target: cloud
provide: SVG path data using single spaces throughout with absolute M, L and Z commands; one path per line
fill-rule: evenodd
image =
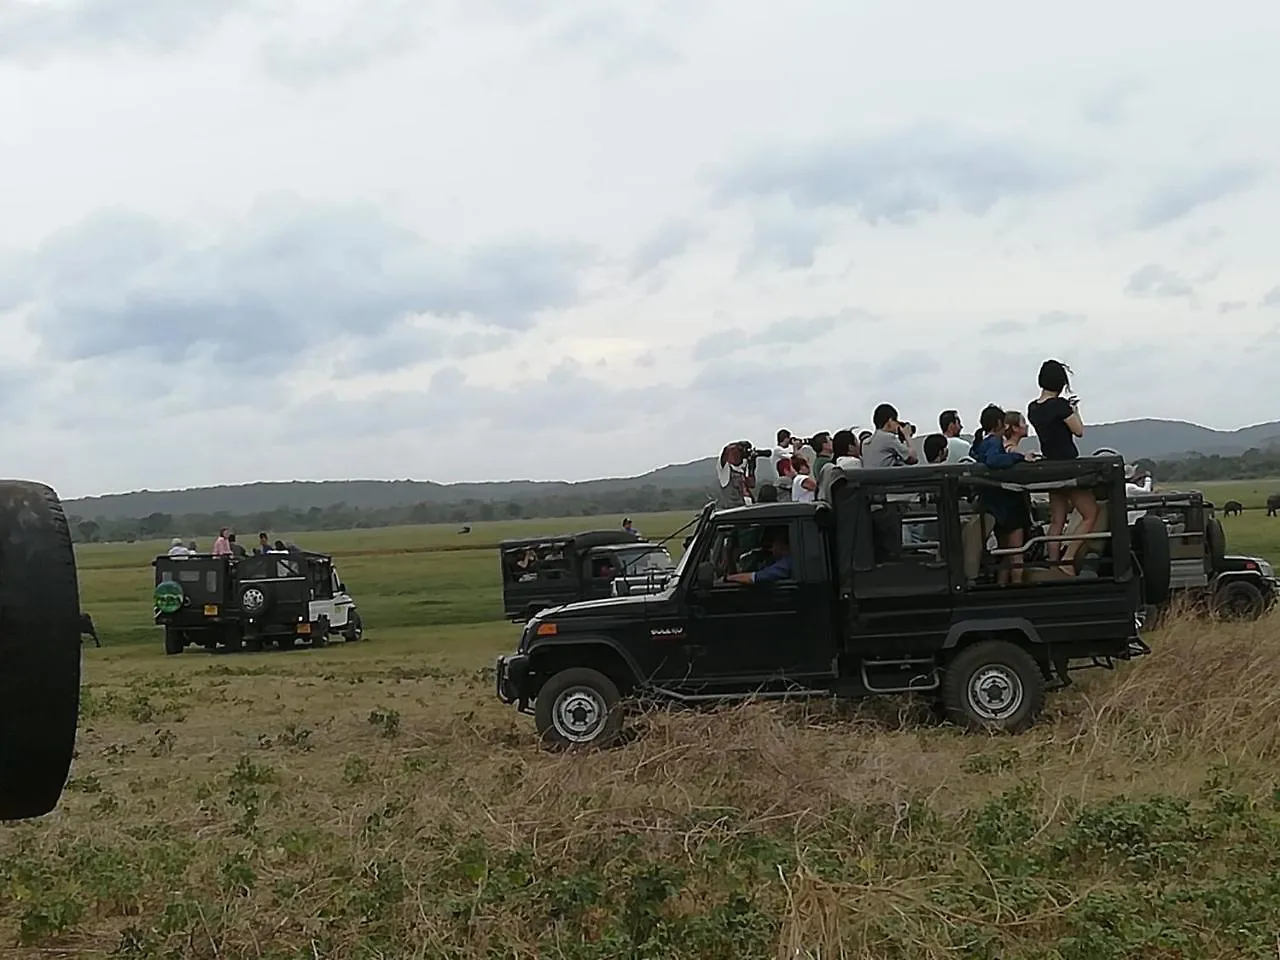
M 1249 304 L 1245 301 L 1226 301 L 1218 303 L 1218 310 L 1219 314 L 1225 314 L 1239 311 L 1246 308 Z
M 1135 102 L 1147 88 L 1146 84 L 1138 78 L 1130 76 L 1120 78 L 1111 83 L 1087 93 L 1080 100 L 1080 115 L 1090 124 L 1106 128 L 1113 128 L 1123 124 L 1132 117 Z
M 41 63 L 56 55 L 72 52 L 138 50 L 153 52 L 174 52 L 206 38 L 232 16 L 258 7 L 254 0 L 73 0 L 5 0 L 0 6 L 0 59 L 14 59 L 32 63 Z
M 599 61 L 604 74 L 615 76 L 648 67 L 678 64 L 684 59 L 668 34 L 641 22 L 622 7 L 607 8 L 601 4 L 572 17 L 553 30 L 549 38 L 549 48 L 588 54 Z
M 321 38 L 298 39 L 304 32 L 295 26 L 265 41 L 260 50 L 261 63 L 271 76 L 284 83 L 297 86 L 309 86 L 321 81 L 331 81 L 362 72 L 413 51 L 423 45 L 424 21 L 429 6 L 415 0 L 364 0 L 349 11 Z
M 643 277 L 669 261 L 677 258 L 687 251 L 689 246 L 704 234 L 686 218 L 672 218 L 664 223 L 637 248 L 631 259 L 631 276 L 633 280 Z
M 1026 332 L 1026 323 L 1009 319 L 1002 319 L 987 323 L 982 329 L 983 334 L 989 336 L 998 336 Z
M 1268 308 L 1273 307 L 1280 307 L 1280 284 L 1265 294 L 1260 302 L 1260 306 Z
M 1071 313 L 1059 310 L 1052 310 L 1040 314 L 1037 319 L 1038 326 L 1046 327 L 1076 325 L 1083 322 L 1086 318 L 1083 314 Z
M 817 251 L 830 234 L 828 226 L 811 212 L 768 208 L 755 212 L 751 244 L 739 260 L 739 272 L 764 265 L 776 265 L 788 269 L 807 269 L 814 266 Z
M 697 341 L 692 350 L 692 359 L 699 361 L 715 360 L 755 347 L 780 347 L 784 349 L 802 347 L 839 329 L 851 330 L 860 324 L 874 324 L 880 319 L 863 310 L 849 308 L 833 314 L 804 317 L 793 317 L 775 321 L 754 333 L 747 333 L 737 326 L 710 334 Z
M 43 339 L 45 356 L 74 360 L 142 352 L 169 363 L 205 354 L 222 363 L 270 366 L 341 337 L 378 337 L 410 314 L 465 319 L 485 327 L 517 332 L 531 328 L 540 312 L 577 303 L 582 251 L 569 245 L 518 240 L 461 250 L 439 247 L 369 205 L 321 205 L 284 197 L 264 203 L 211 242 L 139 214 L 106 210 L 50 238 L 32 253 L 0 266 L 0 309 L 23 308 Z
M 1153 263 L 1149 263 L 1135 271 L 1130 277 L 1125 288 L 1126 294 L 1136 297 L 1173 298 L 1194 296 L 1194 290 L 1190 283 L 1177 272 Z
M 1201 171 L 1167 182 L 1148 193 L 1139 205 L 1134 216 L 1134 225 L 1141 230 L 1153 229 L 1181 219 L 1197 209 L 1255 186 L 1261 178 L 1261 172 L 1258 168 L 1242 165 L 1225 165 Z
M 975 217 L 988 213 L 1001 199 L 1049 193 L 1071 184 L 1079 174 L 1068 161 L 1020 141 L 969 134 L 944 125 L 919 125 L 888 134 L 834 139 L 795 147 L 762 151 L 721 172 L 715 191 L 721 201 L 784 197 L 800 210 L 838 208 L 851 210 L 868 223 L 906 223 L 953 206 Z

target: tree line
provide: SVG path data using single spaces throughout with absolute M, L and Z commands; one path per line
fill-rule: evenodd
M 1194 454 L 1182 459 L 1153 462 L 1151 471 L 1157 482 L 1204 482 L 1280 478 L 1280 449 L 1271 448 L 1265 449 L 1251 448 L 1239 456 L 1207 455 Z M 1280 490 L 1280 479 L 1276 484 Z
M 343 503 L 301 510 L 282 505 L 274 510 L 235 515 L 229 512 L 174 514 L 157 512 L 141 518 L 67 517 L 76 542 L 131 542 L 174 537 L 208 539 L 225 526 L 236 531 L 248 547 L 259 531 L 311 532 L 441 523 L 468 524 L 474 522 L 541 518 L 636 514 L 699 509 L 709 498 L 707 490 L 675 489 L 646 485 L 634 489 L 586 496 L 563 495 L 500 501 L 465 500 L 457 503 L 419 503 L 394 507 L 360 508 Z
M 470 499 L 454 503 L 420 503 L 398 506 L 361 508 L 342 503 L 302 510 L 282 505 L 274 510 L 240 514 L 225 512 L 176 514 L 154 513 L 142 518 L 69 517 L 72 533 L 77 542 L 132 541 L 173 537 L 204 538 L 214 536 L 221 527 L 229 527 L 248 537 L 260 530 L 306 532 L 441 523 L 463 524 L 488 521 L 697 510 L 711 495 L 707 489 L 676 489 L 648 484 L 632 489 L 495 501 Z M 1183 459 L 1139 462 L 1151 470 L 1158 483 L 1280 478 L 1280 450 L 1249 449 L 1239 456 L 1193 455 Z

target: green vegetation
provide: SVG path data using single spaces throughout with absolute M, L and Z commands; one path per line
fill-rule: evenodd
M 481 524 L 466 538 L 450 526 L 354 531 L 298 539 L 332 552 L 366 613 L 369 643 L 283 653 L 163 656 L 148 610 L 154 544 L 81 546 L 82 591 L 107 646 L 86 648 L 82 738 L 63 806 L 44 820 L 0 828 L 0 956 L 354 958 L 999 958 L 1274 958 L 1280 898 L 1280 639 L 1275 618 L 1239 627 L 1177 622 L 1150 637 L 1155 655 L 1112 674 L 1099 670 L 1051 700 L 1047 720 L 1020 738 L 964 736 L 905 700 L 849 705 L 756 705 L 716 711 L 659 711 L 637 719 L 635 742 L 596 754 L 559 756 L 540 749 L 530 722 L 492 697 L 492 656 L 511 647 L 518 629 L 499 617 L 496 542 L 506 536 L 616 524 L 616 519 Z M 1280 522 L 1250 512 L 1226 522 L 1233 549 L 1278 557 Z M 635 517 L 645 534 L 671 532 L 688 514 Z

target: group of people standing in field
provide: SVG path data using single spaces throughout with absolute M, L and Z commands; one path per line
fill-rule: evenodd
M 796 438 L 789 430 L 778 430 L 776 445 L 767 456 L 761 451 L 753 463 L 744 462 L 754 454 L 739 442 L 724 446 L 717 465 L 718 503 L 725 508 L 753 501 L 812 501 L 816 496 L 820 472 L 828 463 L 844 469 L 879 468 L 971 461 L 993 468 L 1006 468 L 1028 459 L 1069 460 L 1079 457 L 1076 441 L 1085 433 L 1076 398 L 1069 393 L 1071 369 L 1056 359 L 1043 362 L 1038 375 L 1040 394 L 1027 405 L 1026 413 L 989 404 L 980 415 L 978 428 L 969 442 L 961 436 L 963 425 L 956 409 L 944 410 L 939 417 L 939 432 L 926 436 L 918 451 L 913 444 L 916 426 L 901 419 L 893 404 L 881 403 L 872 414 L 874 429 L 860 432 L 852 428 L 831 432 L 822 431 L 807 439 Z M 1020 547 L 1032 522 L 1026 495 L 995 489 L 983 495 L 983 508 L 995 519 L 995 533 L 1002 547 Z M 1052 492 L 1048 537 L 1061 537 L 1072 509 L 1080 514 L 1079 535 L 1094 531 L 1100 508 L 1092 492 L 1082 489 Z M 1083 541 L 1077 539 L 1065 544 L 1051 539 L 1048 545 L 1050 563 L 1070 563 Z M 1033 428 L 1039 441 L 1040 453 L 1024 453 L 1017 449 Z

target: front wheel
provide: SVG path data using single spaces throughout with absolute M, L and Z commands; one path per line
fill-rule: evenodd
M 1043 711 L 1046 689 L 1044 675 L 1033 657 L 1023 648 L 1005 641 L 985 641 L 963 649 L 946 668 L 942 688 L 943 703 L 950 721 L 975 731 L 1019 733 L 1031 726 Z
M 1214 609 L 1218 616 L 1224 619 L 1239 620 L 1257 620 L 1266 611 L 1266 599 L 1261 589 L 1255 584 L 1246 580 L 1235 580 L 1227 583 L 1218 589 L 1215 596 Z
M 353 609 L 350 613 L 344 635 L 348 642 L 357 642 L 363 639 L 363 628 L 362 619 L 359 613 Z
M 556 673 L 540 689 L 535 700 L 535 721 L 539 733 L 546 743 L 554 748 L 593 747 L 606 746 L 616 741 L 621 732 L 623 713 L 620 707 L 620 694 L 616 684 L 604 674 L 589 668 L 569 668 Z

